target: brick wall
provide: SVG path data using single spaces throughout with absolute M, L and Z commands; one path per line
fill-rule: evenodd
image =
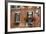
M 36 9 L 35 7 L 31 8 L 31 9 L 29 9 L 26 7 L 23 9 L 22 7 L 21 9 L 19 10 L 21 14 L 20 14 L 20 23 L 19 23 L 19 27 L 25 27 L 26 26 L 26 23 L 24 19 L 26 18 L 27 15 L 27 13 L 30 10 L 32 11 L 33 10 L 34 13 L 35 13 Z M 40 17 L 35 16 L 35 18 L 37 18 L 35 21 L 32 22 L 33 24 L 32 24 L 32 27 L 39 27 L 41 23 L 40 23 Z M 11 12 L 11 21 L 10 22 L 11 23 L 11 27 L 16 27 L 16 25 L 15 25 L 14 17 L 15 17 L 14 15 L 15 15 L 15 11 L 13 11 Z M 38 20 L 37 22 L 36 20 Z M 34 15 L 34 14 L 33 15 Z M 36 21 L 36 22 L 35 21 Z

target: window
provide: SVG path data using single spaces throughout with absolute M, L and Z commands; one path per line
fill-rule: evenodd
M 20 22 L 20 13 L 15 13 L 15 22 L 18 23 Z
M 18 12 L 15 13 L 15 19 L 14 17 L 15 23 L 15 27 L 18 27 L 20 22 L 20 13 Z
M 28 25 L 32 25 L 32 20 L 33 12 L 29 12 L 27 13 L 28 21 Z

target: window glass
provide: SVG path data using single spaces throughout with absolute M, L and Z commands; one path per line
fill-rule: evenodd
M 15 16 L 15 20 L 17 24 L 20 20 L 20 13 L 16 13 Z

